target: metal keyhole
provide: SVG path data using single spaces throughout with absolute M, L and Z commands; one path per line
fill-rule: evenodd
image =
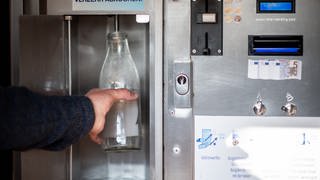
M 188 93 L 189 89 L 189 82 L 188 77 L 184 74 L 179 74 L 176 78 L 176 92 L 181 95 L 184 95 Z
M 180 85 L 184 85 L 185 84 L 187 80 L 185 76 L 179 76 L 178 78 L 178 82 Z

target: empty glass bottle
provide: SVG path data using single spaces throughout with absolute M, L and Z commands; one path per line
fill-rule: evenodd
M 100 135 L 104 140 L 101 147 L 106 151 L 119 151 L 136 149 L 140 149 L 140 122 L 140 97 L 138 100 L 132 101 L 126 101 L 122 100 L 115 103 L 107 114 L 104 131 Z M 140 94 L 140 84 L 138 72 L 135 64 L 132 58 L 129 48 L 126 34 L 122 32 L 114 32 L 109 34 L 108 35 L 108 50 L 100 73 L 99 86 L 101 88 L 105 88 L 114 89 L 125 88 Z

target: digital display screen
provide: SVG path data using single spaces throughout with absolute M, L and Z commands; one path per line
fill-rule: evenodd
M 261 2 L 260 5 L 260 11 L 291 11 L 293 10 L 293 6 L 292 2 Z
M 257 0 L 257 13 L 295 13 L 295 0 Z

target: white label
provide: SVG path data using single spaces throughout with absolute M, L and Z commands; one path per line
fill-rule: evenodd
M 202 14 L 202 21 L 205 23 L 215 23 L 216 21 L 216 14 L 214 13 L 206 13 Z
M 195 116 L 195 147 L 195 180 L 240 180 L 238 179 L 248 180 L 320 180 L 320 117 L 277 117 L 233 116 L 229 117 L 225 116 Z

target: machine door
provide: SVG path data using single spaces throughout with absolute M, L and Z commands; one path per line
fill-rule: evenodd
M 320 22 L 313 19 L 319 15 L 320 2 L 316 0 L 311 0 L 307 2 L 300 0 L 227 0 L 223 1 L 215 0 L 196 0 L 194 1 L 166 1 L 165 6 L 164 46 L 165 50 L 165 69 L 164 148 L 165 152 L 164 165 L 164 175 L 166 179 L 204 180 L 221 179 L 225 180 L 246 179 L 250 180 L 263 179 L 281 180 L 286 179 L 320 179 L 320 159 L 317 153 L 320 149 L 320 87 L 317 79 L 320 75 L 319 49 L 320 45 Z

